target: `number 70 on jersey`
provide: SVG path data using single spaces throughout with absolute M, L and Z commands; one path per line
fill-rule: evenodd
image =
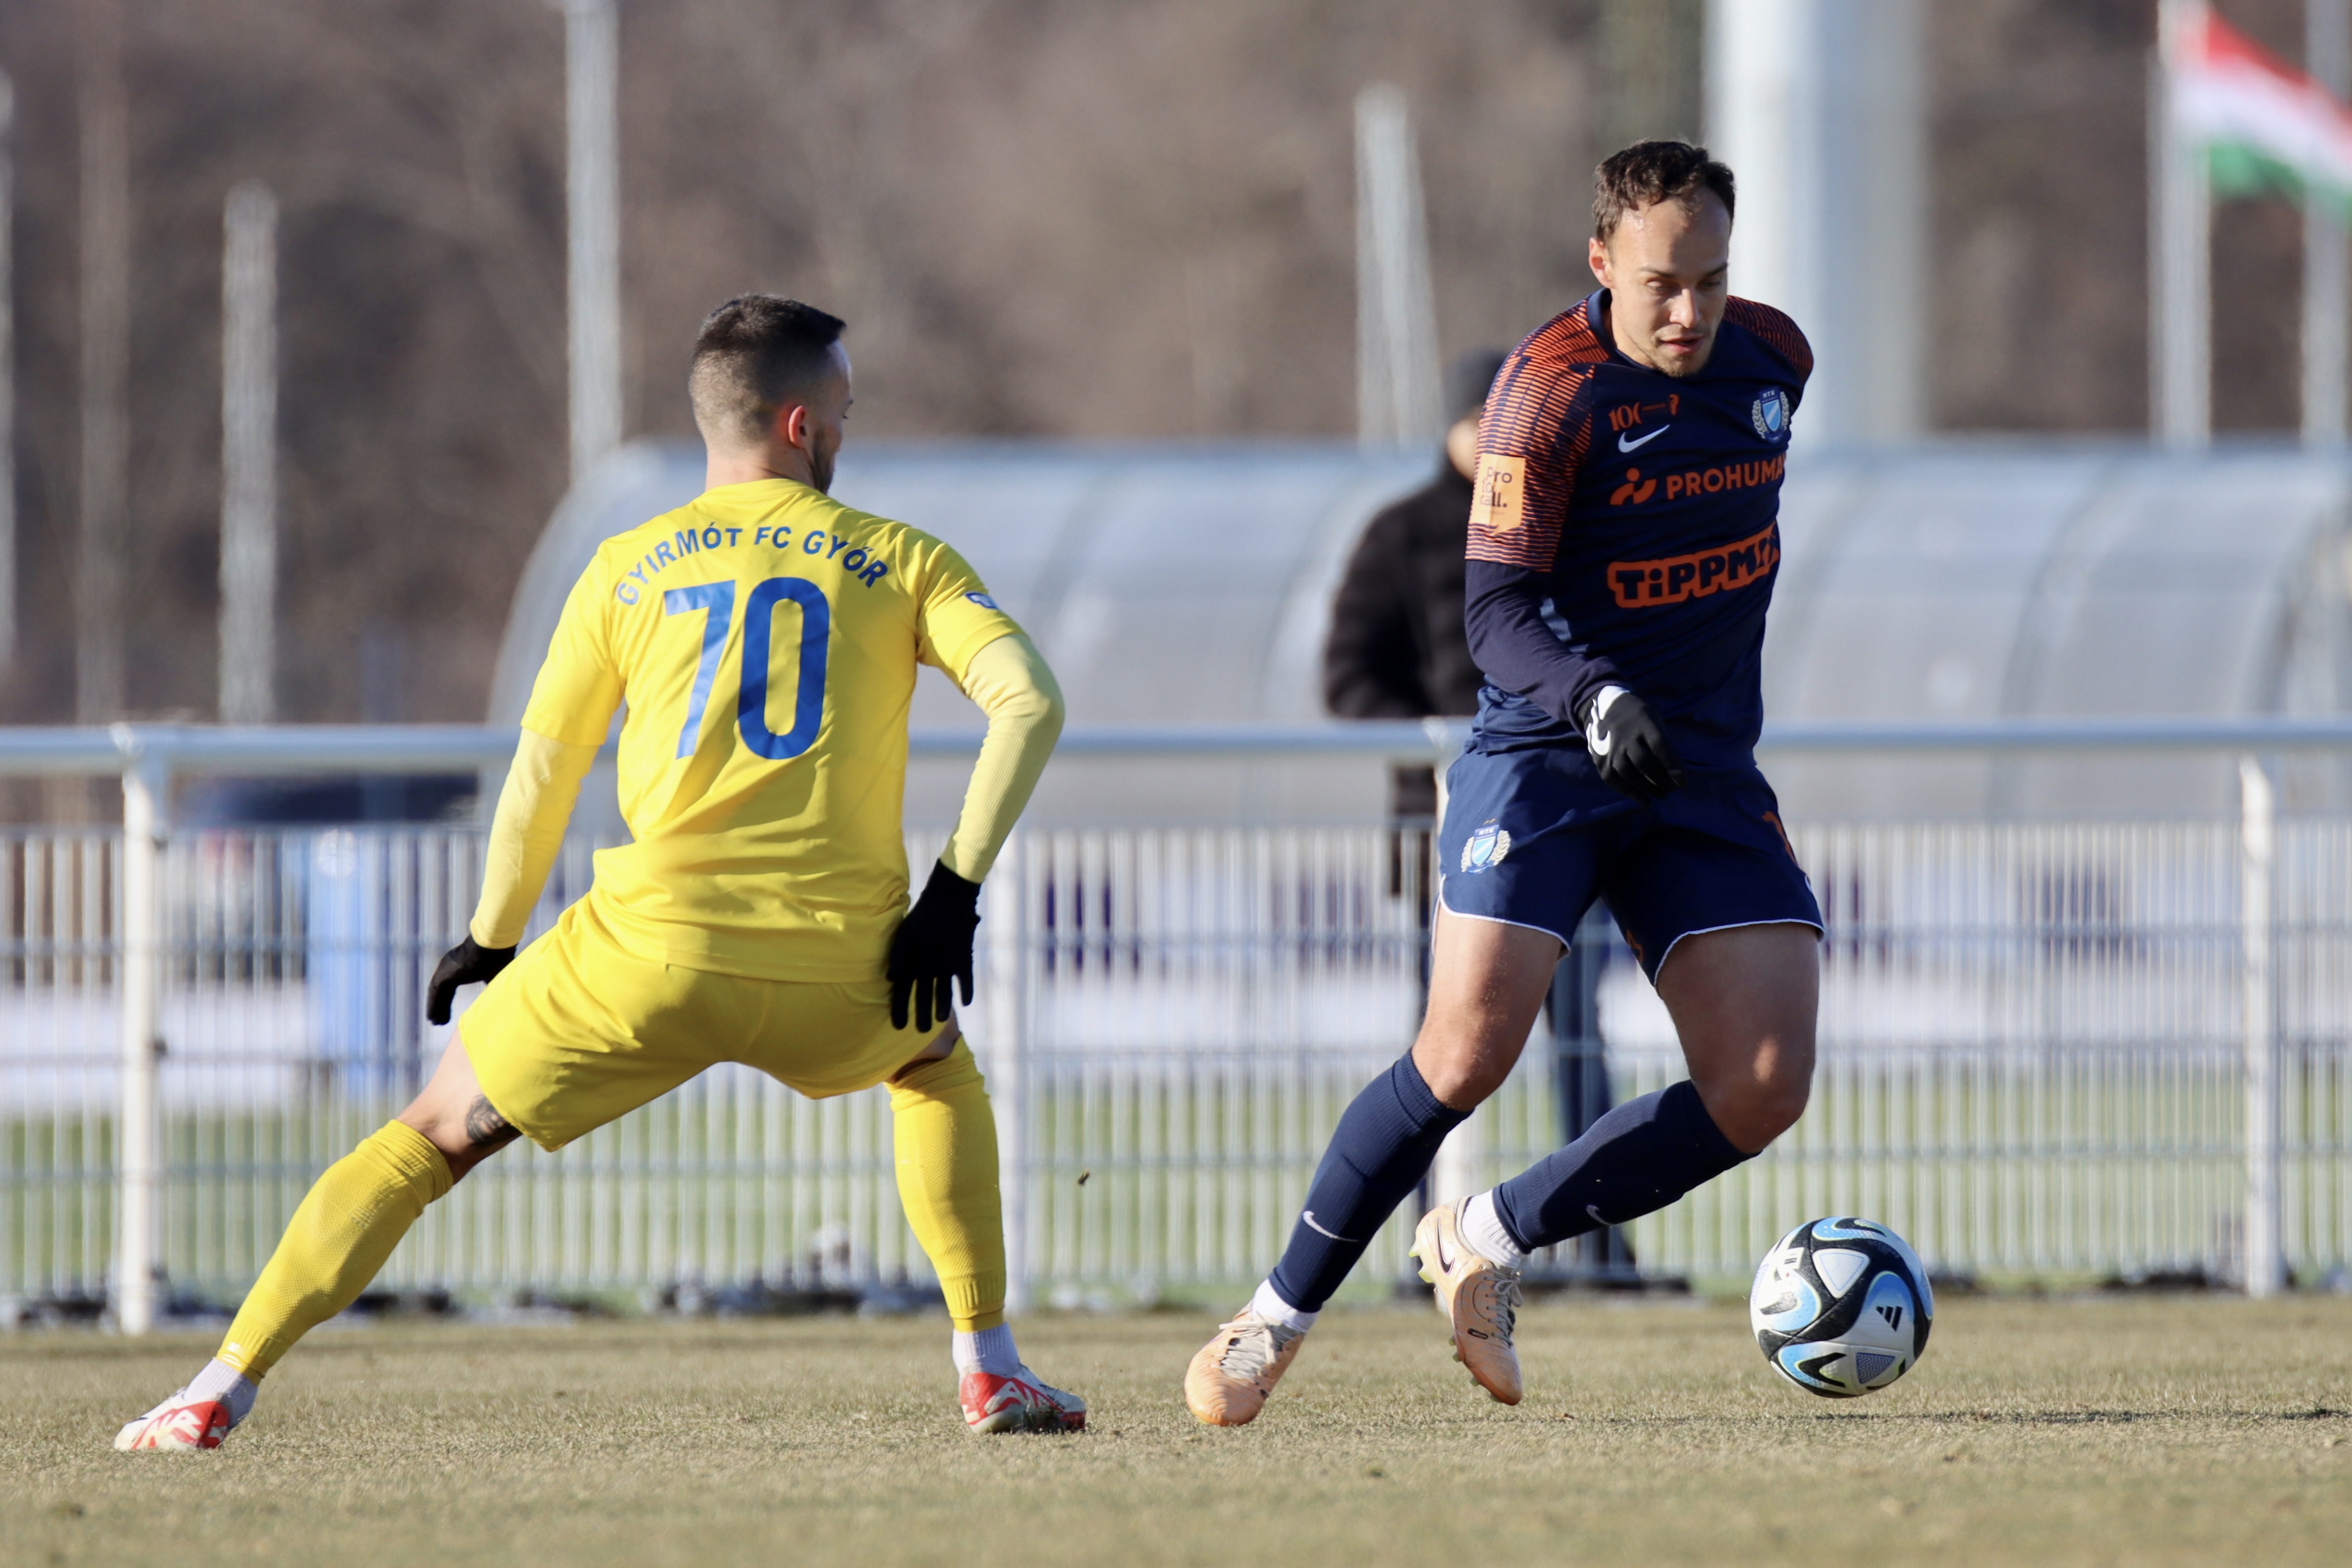
M 757 583 L 746 596 L 736 726 L 746 747 L 769 760 L 786 760 L 802 755 L 814 744 L 822 725 L 831 614 L 828 601 L 816 583 L 802 578 L 776 577 Z M 699 659 L 675 756 L 685 758 L 694 752 L 732 622 L 738 584 L 731 580 L 668 590 L 663 597 L 666 616 L 701 612 L 705 615 Z M 781 735 L 772 730 L 766 719 L 772 662 L 772 623 L 776 609 L 786 601 L 798 604 L 802 612 L 797 682 L 792 725 Z

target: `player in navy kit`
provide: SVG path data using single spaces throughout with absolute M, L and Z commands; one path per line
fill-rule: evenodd
M 1675 1019 L 1692 1077 L 1609 1112 L 1573 1143 L 1507 1183 L 1423 1217 L 1414 1245 L 1470 1374 L 1497 1401 L 1517 1404 L 1522 1388 L 1513 1342 L 1520 1267 L 1532 1250 L 1654 1211 L 1760 1151 L 1803 1111 L 1811 1075 L 1821 915 L 1752 754 L 1761 725 L 1759 649 L 1780 554 L 1777 512 L 1789 434 L 1812 361 L 1804 338 L 1786 316 L 1727 291 L 1735 193 L 1731 171 L 1684 142 L 1641 141 L 1598 170 L 1590 260 L 1601 287 L 1528 339 L 1504 364 L 1485 406 L 1467 555 L 1465 630 L 1486 683 L 1470 745 L 1450 771 L 1430 1005 L 1413 1050 L 1360 1095 L 1341 1118 L 1281 1262 L 1246 1307 L 1192 1361 L 1187 1402 L 1202 1422 L 1236 1426 L 1255 1416 L 1322 1306 L 1454 1126 L 1503 1082 L 1524 1048 L 1568 936 L 1595 897 L 1604 900 Z

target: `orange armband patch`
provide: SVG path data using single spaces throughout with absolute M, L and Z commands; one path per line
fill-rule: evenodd
M 1523 456 L 1481 453 L 1477 461 L 1471 520 L 1472 527 L 1492 533 L 1508 533 L 1518 529 L 1525 524 L 1524 498 L 1527 461 Z

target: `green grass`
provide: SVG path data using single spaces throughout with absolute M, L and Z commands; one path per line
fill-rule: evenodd
M 191 1371 L 206 1343 L 59 1334 L 0 1341 L 0 1563 L 256 1561 L 341 1564 L 1076 1563 L 1734 1563 L 2340 1562 L 2352 1533 L 2352 1299 L 1948 1301 L 1922 1366 L 1896 1388 L 1855 1405 L 1818 1402 L 1772 1379 L 1732 1306 L 1540 1305 L 1524 1320 L 1529 1400 L 1514 1410 L 1490 1405 L 1451 1362 L 1433 1314 L 1392 1309 L 1333 1312 L 1258 1425 L 1233 1432 L 1199 1429 L 1180 1406 L 1181 1370 L 1212 1324 L 1207 1317 L 1043 1318 L 1021 1325 L 1031 1362 L 1094 1403 L 1093 1428 L 1070 1438 L 970 1438 L 952 1412 L 941 1322 L 818 1320 L 713 1325 L 616 1322 L 558 1329 L 411 1326 L 320 1333 L 278 1371 L 254 1419 L 213 1456 L 114 1455 L 111 1431 Z

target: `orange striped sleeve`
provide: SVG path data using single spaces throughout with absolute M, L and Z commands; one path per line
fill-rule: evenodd
M 1548 570 L 1554 561 L 1577 476 L 1592 438 L 1589 391 L 1605 352 L 1580 305 L 1538 330 L 1507 360 L 1486 400 L 1480 422 L 1479 453 L 1466 558 L 1530 570 Z
M 1745 329 L 1789 362 L 1801 382 L 1809 378 L 1814 363 L 1810 343 L 1792 319 L 1777 308 L 1734 296 L 1727 301 L 1725 319 Z

